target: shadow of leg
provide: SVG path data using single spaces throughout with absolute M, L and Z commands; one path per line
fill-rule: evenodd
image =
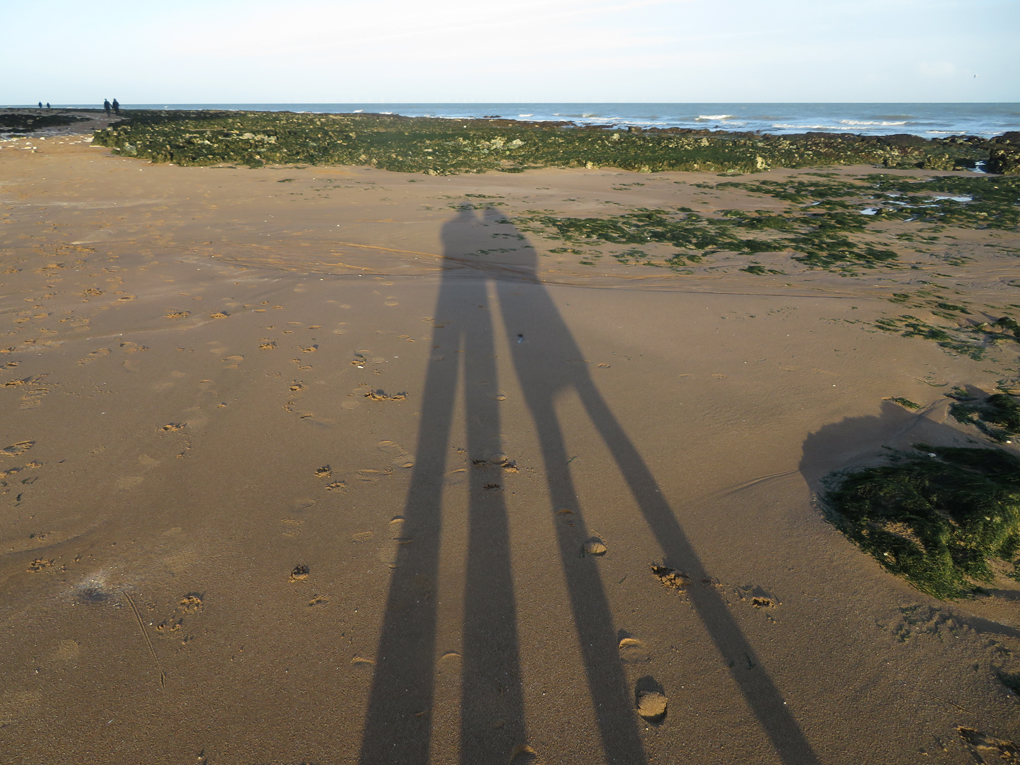
M 456 363 L 433 361 L 430 365 L 424 390 L 417 454 L 404 511 L 405 522 L 403 534 L 414 542 L 399 547 L 388 595 L 362 744 L 360 762 L 364 765 L 398 764 L 424 765 L 429 759 L 433 695 L 436 624 L 436 600 L 434 595 L 441 537 L 441 499 L 458 370 Z
M 709 577 L 669 504 L 664 499 L 653 476 L 583 366 L 563 362 L 584 357 L 549 294 L 538 281 L 534 259 L 523 267 L 534 275 L 534 285 L 498 281 L 500 305 L 518 377 L 539 433 L 550 489 L 556 506 L 576 507 L 567 459 L 553 398 L 564 390 L 574 389 L 614 459 L 669 565 L 683 570 L 697 582 Z M 614 636 L 605 634 L 611 630 L 610 612 L 597 571 L 587 572 L 577 566 L 576 552 L 561 538 L 561 556 L 568 579 L 578 632 L 585 646 L 592 697 L 599 712 L 603 741 L 609 761 L 630 762 L 643 758 L 633 725 L 633 705 L 625 687 Z M 818 761 L 799 726 L 719 594 L 710 588 L 692 587 L 689 595 L 715 646 L 728 665 L 745 700 L 785 765 L 811 765 Z M 625 720 L 630 722 L 629 733 L 623 731 Z M 504 224 L 503 231 L 516 232 L 514 228 Z M 521 335 L 528 341 L 516 342 Z
M 470 485 L 468 544 L 464 615 L 461 720 L 461 763 L 508 763 L 515 746 L 525 743 L 525 732 L 517 631 L 517 613 L 511 564 L 508 516 L 502 485 L 502 467 L 497 456 L 502 450 L 499 406 L 493 394 L 497 379 L 491 316 L 486 295 L 478 293 L 469 305 L 479 305 L 467 327 L 463 351 Z M 485 293 L 485 281 L 479 284 Z

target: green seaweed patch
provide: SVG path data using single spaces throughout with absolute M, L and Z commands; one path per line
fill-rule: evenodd
M 880 174 L 871 174 L 860 178 L 838 181 L 819 181 L 798 179 L 719 183 L 716 187 L 710 184 L 695 184 L 701 188 L 736 188 L 796 204 L 808 205 L 807 209 L 843 211 L 864 220 L 860 224 L 893 220 L 974 228 L 1012 229 L 1020 224 L 1020 209 L 1016 203 L 1020 193 L 1020 176 L 946 176 L 926 179 Z M 907 241 L 913 241 L 913 234 L 901 233 L 899 237 Z M 861 215 L 861 210 L 871 207 L 872 215 Z
M 687 262 L 697 262 L 707 254 L 726 252 L 754 254 L 769 252 L 792 252 L 791 257 L 809 268 L 820 268 L 847 273 L 852 268 L 897 267 L 898 254 L 894 251 L 852 238 L 845 232 L 856 233 L 864 226 L 857 220 L 863 216 L 834 213 L 780 216 L 768 212 L 722 211 L 718 218 L 706 217 L 686 209 L 670 210 L 641 208 L 635 211 L 613 216 L 593 217 L 562 217 L 546 214 L 524 215 L 521 220 L 522 227 L 547 237 L 573 243 L 602 242 L 627 245 L 668 244 L 681 251 L 667 261 L 671 265 Z M 769 232 L 764 239 L 760 232 Z
M 950 413 L 957 421 L 974 425 L 993 440 L 1002 443 L 1011 443 L 1020 433 L 1020 402 L 1013 396 L 1003 393 L 995 393 L 980 401 L 957 401 L 950 406 Z
M 1000 331 L 1003 326 L 998 321 L 992 324 L 982 323 L 971 325 L 940 326 L 930 324 L 910 314 L 904 314 L 897 317 L 885 317 L 875 320 L 874 325 L 877 329 L 887 332 L 900 334 L 905 337 L 918 337 L 933 341 L 948 352 L 980 360 L 988 349 L 1002 342 L 1020 342 L 1020 337 Z M 942 318 L 956 318 L 950 314 L 943 314 Z
M 1020 578 L 1020 458 L 999 449 L 938 447 L 916 444 L 912 453 L 893 453 L 891 464 L 830 476 L 823 501 L 831 521 L 854 543 L 892 573 L 903 578 L 922 591 L 940 599 L 957 599 L 973 592 L 978 584 L 994 581 L 992 561 L 1001 561 L 1012 566 L 1010 577 Z
M 784 275 L 784 272 L 780 270 L 766 268 L 760 264 L 752 263 L 745 267 L 738 270 L 755 275 Z
M 909 410 L 919 410 L 922 406 L 916 403 L 911 400 L 904 397 L 891 397 L 887 399 Z
M 921 180 L 896 176 L 873 174 L 864 178 L 878 193 L 878 199 L 888 207 L 883 207 L 884 217 L 972 228 L 1012 229 L 1020 224 L 1020 207 L 1016 204 L 1020 194 L 1020 176 L 946 176 Z
M 42 128 L 68 126 L 80 121 L 88 121 L 88 118 L 70 115 L 29 114 L 7 113 L 0 113 L 0 132 L 15 133 L 29 133 Z

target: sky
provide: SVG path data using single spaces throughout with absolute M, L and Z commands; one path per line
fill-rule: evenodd
M 100 5 L 71 0 L 48 0 L 43 4 L 0 0 L 6 75 L 0 81 L 0 104 L 99 104 L 107 97 L 125 104 L 332 103 L 458 103 L 635 102 L 670 103 L 799 102 L 1020 102 L 1020 0 L 498 0 L 274 0 L 107 0 Z

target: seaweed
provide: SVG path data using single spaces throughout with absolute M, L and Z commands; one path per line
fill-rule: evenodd
M 95 144 L 115 148 L 120 154 L 185 165 L 235 164 L 257 167 L 267 164 L 330 164 L 367 165 L 389 170 L 440 175 L 488 171 L 519 172 L 538 167 L 611 167 L 648 173 L 670 170 L 753 173 L 776 167 L 801 167 L 868 163 L 894 167 L 923 165 L 936 156 L 971 162 L 988 157 L 988 145 L 932 139 L 905 146 L 874 136 L 811 134 L 783 136 L 673 129 L 623 131 L 563 123 L 537 123 L 495 119 L 460 120 L 375 114 L 297 114 L 285 112 L 169 111 L 135 110 L 123 113 L 128 120 L 96 133 Z
M 916 403 L 911 400 L 904 397 L 892 397 L 887 400 L 889 400 L 900 405 L 909 410 L 917 410 L 921 408 L 921 405 Z
M 66 126 L 81 121 L 88 121 L 88 118 L 79 116 L 55 114 L 32 114 L 4 113 L 0 116 L 0 132 L 21 133 L 28 133 L 42 128 Z
M 853 221 L 852 217 L 919 222 L 975 228 L 1011 229 L 1020 224 L 1020 209 L 1017 204 L 1020 193 L 1020 177 L 964 176 L 946 176 L 922 179 L 911 177 L 871 174 L 858 179 L 834 181 L 796 180 L 719 183 L 718 188 L 733 187 L 796 204 L 811 203 L 812 208 L 837 212 L 842 210 L 846 216 L 840 224 L 845 226 Z M 867 204 L 875 211 L 872 215 L 860 216 L 859 206 Z M 912 234 L 898 234 L 899 238 L 909 241 L 913 240 Z M 867 222 L 859 219 L 856 224 L 863 226 Z M 704 188 L 713 188 L 707 184 L 698 184 Z
M 974 399 L 960 400 L 950 406 L 950 413 L 957 421 L 974 425 L 995 441 L 1009 443 L 1020 434 L 1020 404 L 1015 397 L 1004 393 L 996 393 L 981 401 L 970 403 Z
M 988 348 L 1004 341 L 1015 341 L 1020 343 L 1020 336 L 1007 334 L 999 329 L 1005 327 L 1001 319 L 993 324 L 981 323 L 970 325 L 940 326 L 930 324 L 910 314 L 903 314 L 897 317 L 886 317 L 875 320 L 874 325 L 879 330 L 898 333 L 905 337 L 918 337 L 933 341 L 948 352 L 980 360 L 984 355 Z M 932 313 L 945 319 L 959 321 L 957 315 L 936 309 L 931 309 Z M 911 297 L 903 293 L 894 293 L 893 302 L 905 302 Z M 965 308 L 961 313 L 970 313 Z M 957 310 L 963 307 L 954 306 Z
M 687 252 L 676 253 L 668 262 L 674 265 L 684 260 L 695 262 L 712 252 L 756 253 L 792 251 L 792 258 L 809 267 L 847 272 L 851 266 L 864 268 L 895 267 L 899 255 L 894 251 L 851 239 L 845 232 L 856 233 L 864 226 L 856 220 L 865 216 L 851 217 L 843 213 L 775 215 L 766 211 L 754 212 L 723 210 L 718 218 L 704 217 L 686 208 L 674 211 L 643 208 L 635 211 L 606 217 L 557 217 L 545 214 L 522 216 L 521 224 L 548 237 L 574 243 L 601 242 L 642 245 L 650 243 L 669 244 L 681 250 L 697 250 L 697 257 Z M 762 231 L 785 233 L 766 239 L 744 234 Z M 766 273 L 750 265 L 748 273 Z
M 861 549 L 874 557 L 885 569 L 907 580 L 918 589 L 940 599 L 957 599 L 974 591 L 976 582 L 991 582 L 995 578 L 991 563 L 999 560 L 1013 566 L 1009 576 L 1020 577 L 1020 458 L 1000 449 L 984 448 L 937 447 L 915 443 L 913 453 L 894 453 L 890 464 L 830 476 L 823 500 L 831 521 Z

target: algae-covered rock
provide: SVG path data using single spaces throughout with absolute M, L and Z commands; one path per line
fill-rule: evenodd
M 885 163 L 889 167 L 928 167 L 945 170 L 986 157 L 983 147 L 963 141 L 928 140 L 912 136 L 883 137 L 813 133 L 789 136 L 749 133 L 729 133 L 673 128 L 628 128 L 626 132 L 562 123 L 535 123 L 498 119 L 454 120 L 373 114 L 297 114 L 280 112 L 157 111 L 136 110 L 126 114 L 129 119 L 95 135 L 94 144 L 124 150 L 136 146 L 136 157 L 182 165 L 243 164 L 255 167 L 270 164 L 365 165 L 387 170 L 441 175 L 490 171 L 517 172 L 536 167 L 611 167 L 642 172 L 685 171 L 758 173 L 771 168 Z
M 989 159 L 985 167 L 991 172 L 1006 175 L 1015 175 L 1020 174 L 1020 144 L 993 144 L 989 150 Z

